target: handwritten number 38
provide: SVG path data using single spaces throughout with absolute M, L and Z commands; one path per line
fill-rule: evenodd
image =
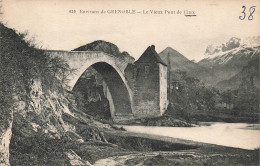
M 253 20 L 254 16 L 253 18 L 253 14 L 255 11 L 255 7 L 257 6 L 251 6 L 249 10 L 249 14 L 251 15 L 248 16 L 248 20 Z M 242 5 L 243 11 L 242 10 L 243 16 L 239 16 L 240 21 L 241 20 L 244 20 L 246 17 L 246 12 L 245 14 L 246 8 L 247 7 L 243 6 Z

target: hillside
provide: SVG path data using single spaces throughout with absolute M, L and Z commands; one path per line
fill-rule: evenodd
M 168 65 L 171 64 L 171 70 L 175 70 L 179 69 L 182 70 L 186 70 L 191 67 L 194 67 L 196 64 L 190 61 L 184 56 L 177 51 L 170 47 L 165 48 L 163 51 L 159 53 L 159 55 L 164 62 Z M 170 64 L 169 62 L 170 60 Z
M 67 64 L 60 58 L 53 58 L 46 54 L 43 50 L 35 49 L 32 43 L 24 40 L 25 35 L 16 33 L 13 29 L 8 28 L 0 23 L 0 106 L 1 110 L 0 121 L 0 165 L 6 166 L 13 165 L 90 165 L 88 161 L 92 159 L 90 157 L 83 159 L 79 147 L 84 145 L 88 140 L 104 142 L 103 151 L 108 143 L 99 129 L 111 127 L 94 120 L 89 116 L 79 111 L 75 102 L 74 96 L 66 89 L 67 85 L 64 82 L 65 76 L 70 70 Z M 109 149 L 116 152 L 117 150 L 110 147 Z M 90 147 L 94 148 L 97 146 L 93 145 Z
M 224 89 L 222 90 L 229 89 L 235 89 L 239 88 L 239 86 L 242 82 L 243 78 L 244 79 L 248 80 L 253 79 L 254 85 L 258 88 L 260 88 L 260 81 L 259 64 L 259 57 L 255 58 L 257 59 L 252 60 L 238 73 L 234 76 L 227 80 L 226 80 L 219 82 L 216 86 L 220 89 Z
M 199 78 L 199 74 L 208 74 L 208 72 L 205 67 L 200 66 L 194 62 L 188 59 L 183 55 L 177 51 L 170 47 L 168 47 L 158 54 L 161 58 L 168 66 L 169 68 L 169 64 L 170 64 L 171 72 L 175 72 L 175 71 L 179 70 L 187 72 L 188 75 Z M 169 62 L 170 60 L 170 63 Z

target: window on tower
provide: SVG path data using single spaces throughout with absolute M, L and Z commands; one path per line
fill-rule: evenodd
M 135 79 L 136 79 L 138 74 L 138 70 L 139 69 L 135 68 L 134 67 L 133 74 L 132 78 Z
M 145 66 L 145 74 L 149 74 L 150 70 L 150 66 Z

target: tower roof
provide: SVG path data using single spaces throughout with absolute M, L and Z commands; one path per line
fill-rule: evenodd
M 158 54 L 155 50 L 155 46 L 153 45 L 151 46 L 149 46 L 145 51 L 136 62 L 139 63 L 149 63 L 153 62 L 160 63 L 166 66 L 167 66 L 162 60 Z

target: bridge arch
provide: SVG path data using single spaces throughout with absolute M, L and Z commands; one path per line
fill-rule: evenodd
M 92 67 L 98 71 L 103 77 L 108 87 L 109 91 L 111 95 L 109 99 L 111 115 L 114 121 L 118 122 L 131 119 L 134 119 L 132 110 L 133 106 L 133 93 L 124 75 L 124 70 L 128 63 L 123 61 L 119 58 L 109 54 L 99 51 L 73 51 L 51 50 L 46 51 L 52 56 L 56 56 L 61 58 L 65 60 L 71 68 L 76 69 L 74 73 L 68 76 L 69 81 L 68 84 L 71 90 L 72 90 L 75 85 L 85 71 L 90 67 Z
M 107 96 L 106 96 L 109 102 L 110 108 L 110 113 L 112 118 L 114 119 L 119 117 L 122 116 L 132 115 L 132 111 L 131 100 L 129 90 L 123 79 L 120 71 L 116 66 L 112 66 L 112 65 L 106 62 L 102 61 L 98 62 L 84 66 L 85 70 L 78 79 L 73 88 L 78 84 L 82 75 L 84 75 L 84 72 L 90 68 L 91 67 L 93 68 L 101 75 L 107 86 L 106 88 L 105 86 L 107 92 Z

